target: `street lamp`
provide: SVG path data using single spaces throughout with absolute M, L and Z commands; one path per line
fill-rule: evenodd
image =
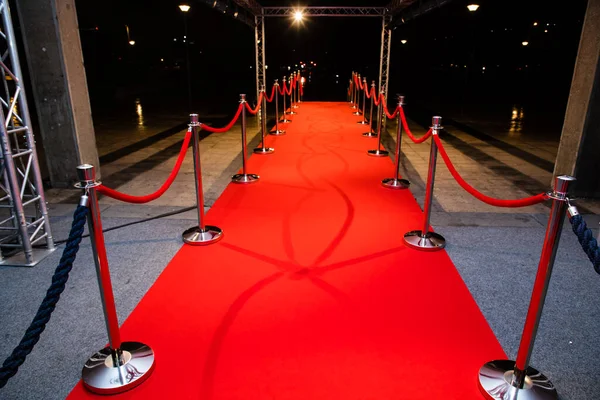
M 406 44 L 407 42 L 407 40 L 406 39 L 402 39 L 401 42 L 402 44 Z
M 135 41 L 131 39 L 130 35 L 130 31 L 128 25 L 125 25 L 127 34 L 127 38 L 128 42 L 131 46 L 135 45 Z
M 129 42 L 128 42 L 131 46 L 135 45 L 135 41 L 133 40 L 129 40 Z
M 477 4 L 469 4 L 467 7 L 470 12 L 476 12 L 479 7 L 479 5 Z
M 192 97 L 191 76 L 191 72 L 189 52 L 189 45 L 188 47 L 189 40 L 187 40 L 188 33 L 187 24 L 187 14 L 191 8 L 187 3 L 183 3 L 178 6 L 183 13 L 184 25 L 184 38 L 186 57 L 186 62 L 188 94 L 188 109 L 189 113 L 192 113 Z

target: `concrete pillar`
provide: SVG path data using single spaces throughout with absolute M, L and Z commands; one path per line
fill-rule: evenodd
M 573 174 L 578 180 L 571 191 L 575 196 L 600 197 L 600 0 L 588 0 L 588 4 L 582 31 L 578 53 L 560 142 L 554 172 L 555 174 Z
M 52 187 L 67 187 L 76 181 L 76 166 L 82 163 L 90 163 L 98 167 L 99 163 L 88 93 L 75 4 L 75 0 L 20 0 L 16 1 L 31 80 L 44 151 L 47 162 Z

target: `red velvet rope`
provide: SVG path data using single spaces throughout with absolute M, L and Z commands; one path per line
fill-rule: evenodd
M 400 114 L 403 127 L 409 137 L 414 143 L 418 144 L 423 142 L 429 138 L 432 134 L 432 129 L 428 129 L 430 130 L 424 135 L 420 138 L 417 139 L 412 133 L 409 128 L 406 119 L 403 108 L 401 106 L 400 108 Z
M 102 185 L 99 186 L 95 189 L 100 193 L 110 197 L 124 202 L 141 204 L 149 202 L 158 198 L 167 191 L 175 179 L 180 169 L 188 148 L 192 134 L 191 128 L 187 130 L 180 152 L 173 169 L 167 179 L 157 191 L 151 194 L 143 196 L 136 196 L 128 195 Z
M 293 87 L 293 85 L 294 84 L 290 83 L 290 87 L 285 89 L 287 89 L 287 95 L 290 96 L 291 96 Z
M 274 85 L 272 88 L 270 99 L 267 95 L 266 98 L 267 102 L 272 102 L 275 95 L 275 92 L 276 88 Z
M 303 88 L 304 86 L 302 82 L 300 82 L 300 93 L 303 97 Z
M 493 206 L 502 207 L 521 207 L 528 206 L 540 203 L 548 199 L 547 193 L 541 193 L 537 195 L 521 199 L 511 200 L 496 199 L 485 195 L 478 191 L 470 185 L 463 179 L 455 168 L 448 156 L 438 135 L 433 135 L 435 142 L 442 157 L 450 172 L 454 178 L 462 188 L 479 200 Z
M 384 96 L 380 94 L 379 96 L 375 96 L 375 90 L 373 89 L 374 100 L 374 104 L 377 106 L 379 106 L 381 102 L 381 99 L 385 97 Z
M 392 119 L 396 118 L 397 114 L 398 115 L 400 107 L 399 106 L 396 108 L 394 113 L 392 114 L 389 113 L 386 102 L 383 103 L 384 110 L 386 114 L 387 118 Z
M 374 90 L 374 88 L 370 88 L 372 89 L 368 91 L 366 91 L 366 98 L 369 99 L 372 97 L 372 94 Z
M 258 104 L 256 108 L 254 109 L 253 109 L 249 106 L 248 102 L 245 102 L 245 105 L 247 110 L 250 114 L 255 115 L 257 114 L 261 107 L 262 102 L 264 94 L 261 90 L 257 103 Z
M 238 109 L 235 115 L 228 125 L 224 126 L 226 127 L 218 128 L 213 127 L 203 124 L 201 124 L 201 129 L 202 129 L 209 132 L 216 133 L 222 133 L 227 131 L 231 129 L 231 128 L 235 123 L 239 117 L 241 113 L 243 105 L 240 103 L 238 107 Z
M 280 85 L 279 93 L 280 95 L 284 95 L 284 93 L 287 93 L 286 87 L 286 83 L 284 79 L 283 85 Z

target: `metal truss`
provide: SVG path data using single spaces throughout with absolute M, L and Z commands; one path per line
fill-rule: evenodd
M 386 98 L 390 98 L 388 91 L 388 84 L 390 61 L 391 40 L 392 30 L 390 24 L 392 17 L 388 15 L 382 18 L 382 32 L 381 45 L 380 60 L 379 83 L 379 89 L 384 91 Z M 383 123 L 385 127 L 386 118 L 383 118 Z
M 265 53 L 265 39 L 264 16 L 260 15 L 261 16 L 255 16 L 255 51 L 256 63 L 255 61 L 256 69 L 256 80 L 257 100 L 259 95 L 259 91 L 264 87 L 265 83 L 266 72 Z
M 386 14 L 390 16 L 394 16 L 396 15 L 403 10 L 417 1 L 418 0 L 392 0 L 386 5 L 385 10 L 386 8 Z
M 0 91 L 0 223 L 0 265 L 20 265 L 33 266 L 54 249 L 35 145 L 24 88 L 8 0 L 0 0 L 1 25 L 0 30 L 0 68 L 2 72 L 2 87 Z M 37 248 L 40 244 L 44 248 Z
M 209 7 L 228 15 L 233 18 L 244 23 L 254 29 L 254 12 L 246 7 L 243 0 L 237 0 L 233 2 L 228 2 L 221 0 L 216 1 L 214 0 L 199 0 L 205 4 Z M 259 11 L 260 14 L 260 8 Z
M 263 7 L 264 17 L 293 17 L 297 11 L 301 11 L 305 17 L 383 17 L 386 13 L 386 7 Z

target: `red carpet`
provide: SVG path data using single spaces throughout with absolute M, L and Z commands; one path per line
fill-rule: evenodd
M 261 181 L 250 186 L 230 185 L 208 214 L 208 222 L 223 228 L 226 237 L 219 243 L 205 247 L 183 246 L 121 328 L 123 339 L 147 343 L 156 351 L 156 368 L 150 379 L 132 391 L 112 397 L 122 399 L 299 399 L 482 399 L 477 386 L 477 372 L 484 362 L 506 356 L 445 251 L 428 253 L 405 248 L 401 236 L 407 231 L 420 228 L 422 214 L 410 191 L 396 191 L 383 188 L 379 182 L 394 173 L 391 159 L 369 157 L 366 151 L 375 147 L 377 141 L 360 136 L 365 130 L 346 103 L 302 103 L 293 123 L 284 125 L 288 135 L 268 138 L 266 143 L 277 150 L 271 155 L 252 155 L 247 172 L 261 175 Z M 68 399 L 98 397 L 87 393 L 79 383 Z

